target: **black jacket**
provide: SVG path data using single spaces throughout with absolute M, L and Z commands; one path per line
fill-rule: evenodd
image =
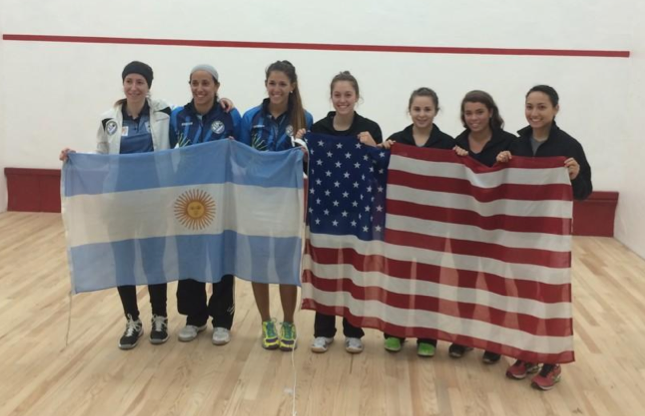
M 470 133 L 470 129 L 466 129 L 459 135 L 455 139 L 457 146 L 469 152 L 469 156 L 483 164 L 490 167 L 496 163 L 496 158 L 499 153 L 510 149 L 511 144 L 518 138 L 516 136 L 501 129 L 493 129 L 491 138 L 485 145 L 481 152 L 477 153 L 473 153 L 470 149 L 468 137 Z
M 333 120 L 336 112 L 330 111 L 326 117 L 314 123 L 310 130 L 314 133 L 326 134 L 334 136 L 358 136 L 359 133 L 364 132 L 369 132 L 377 144 L 382 143 L 383 139 L 381 130 L 378 124 L 371 120 L 361 116 L 355 112 L 352 124 L 348 130 L 340 131 L 335 130 L 333 126 Z
M 433 127 L 429 138 L 422 147 L 440 149 L 453 149 L 456 143 L 452 137 L 442 132 L 435 123 Z M 413 125 L 410 125 L 402 131 L 393 134 L 387 139 L 395 141 L 398 143 L 409 145 L 416 146 L 413 136 Z
M 586 199 L 591 193 L 593 189 L 591 178 L 591 170 L 582 147 L 578 141 L 562 130 L 553 122 L 548 138 L 538 149 L 534 156 L 531 145 L 532 128 L 528 126 L 518 131 L 519 138 L 512 143 L 510 150 L 512 155 L 531 157 L 551 157 L 562 156 L 568 158 L 574 158 L 580 166 L 580 171 L 576 179 L 571 181 L 573 189 L 574 198 L 580 200 Z

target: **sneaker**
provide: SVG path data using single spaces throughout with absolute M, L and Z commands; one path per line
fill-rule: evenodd
M 335 338 L 321 337 L 316 337 L 311 345 L 311 351 L 317 353 L 323 353 L 327 352 L 329 345 L 333 343 L 334 339 Z
M 285 351 L 293 351 L 297 347 L 296 342 L 297 337 L 296 332 L 296 328 L 294 324 L 287 322 L 283 322 L 281 326 L 281 332 L 279 346 L 280 350 Z
M 167 317 L 161 316 L 153 315 L 151 321 L 151 327 L 152 325 L 150 336 L 149 338 L 151 343 L 156 345 L 165 343 L 168 340 L 169 336 L 167 328 L 168 326 L 168 322 Z
M 402 342 L 399 338 L 395 337 L 387 337 L 384 342 L 384 347 L 387 351 L 392 352 L 397 352 L 401 351 L 402 347 Z
M 262 347 L 266 349 L 271 350 L 279 348 L 280 344 L 279 340 L 273 320 L 267 321 L 262 321 Z
M 468 347 L 458 344 L 454 343 L 450 345 L 449 350 L 449 356 L 452 358 L 462 358 L 465 354 L 466 353 L 473 350 L 473 348 L 472 347 Z
M 553 388 L 561 379 L 561 366 L 558 364 L 544 364 L 539 374 L 532 378 L 532 387 L 540 390 L 547 391 Z
M 205 330 L 207 326 L 207 323 L 201 326 L 189 325 L 188 324 L 179 331 L 178 336 L 179 341 L 185 342 L 189 342 L 195 339 L 199 333 Z
M 212 343 L 219 346 L 224 345 L 230 342 L 231 338 L 229 329 L 221 327 L 215 327 L 213 332 L 212 339 Z
M 144 333 L 143 327 L 142 323 L 140 319 L 134 320 L 130 314 L 128 314 L 127 319 L 125 331 L 119 341 L 119 348 L 123 350 L 127 350 L 132 349 L 137 345 L 139 339 Z
M 435 354 L 436 348 L 433 344 L 424 342 L 419 342 L 417 346 L 417 355 L 421 357 L 433 357 Z
M 485 351 L 482 357 L 483 362 L 486 364 L 493 364 L 498 362 L 501 358 L 501 354 L 493 353 L 495 352 Z
M 347 337 L 345 341 L 345 350 L 350 353 L 355 354 L 361 353 L 364 349 L 363 344 L 360 338 L 351 337 Z
M 539 366 L 537 364 L 526 362 L 521 360 L 517 360 L 514 364 L 507 369 L 506 374 L 508 378 L 520 380 L 526 378 L 528 374 L 532 374 L 537 372 L 539 370 Z

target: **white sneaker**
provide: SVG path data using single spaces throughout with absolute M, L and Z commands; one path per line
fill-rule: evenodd
M 357 354 L 362 352 L 364 348 L 362 342 L 360 338 L 348 337 L 347 337 L 345 341 L 345 347 L 346 351 L 353 354 Z
M 311 346 L 311 351 L 314 352 L 319 353 L 323 353 L 327 352 L 328 348 L 329 345 L 333 343 L 334 339 L 335 338 L 321 337 L 316 337 L 312 343 Z
M 187 325 L 179 331 L 178 336 L 179 341 L 185 342 L 189 342 L 193 340 L 197 337 L 198 333 L 203 331 L 207 328 L 207 324 L 201 326 Z
M 230 336 L 230 332 L 228 329 L 221 327 L 215 327 L 214 330 L 212 337 L 212 343 L 215 345 L 224 345 L 230 342 L 231 338 Z

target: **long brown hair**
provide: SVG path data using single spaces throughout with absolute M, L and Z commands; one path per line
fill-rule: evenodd
M 298 80 L 295 67 L 287 60 L 273 62 L 266 70 L 266 75 L 265 82 L 268 81 L 271 72 L 279 71 L 285 74 L 292 84 L 295 84 L 295 88 L 289 96 L 290 122 L 294 133 L 301 129 L 306 128 L 305 111 L 303 107 L 298 85 Z

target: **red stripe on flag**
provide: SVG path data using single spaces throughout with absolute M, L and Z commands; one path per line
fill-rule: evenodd
M 493 259 L 508 263 L 523 264 L 528 264 L 552 268 L 570 268 L 571 262 L 571 252 L 558 252 L 545 250 L 507 247 L 496 244 L 431 236 L 417 233 L 394 230 L 388 228 L 385 232 L 385 242 L 402 246 L 414 247 L 441 252 Z
M 357 272 L 382 272 L 393 278 L 416 280 L 455 287 L 483 290 L 502 296 L 532 300 L 536 300 L 536 294 L 540 294 L 539 302 L 550 303 L 571 302 L 570 284 L 556 285 L 520 279 L 509 279 L 493 274 L 474 271 L 470 271 L 386 258 L 381 256 L 363 255 L 350 248 L 340 249 L 333 249 L 313 247 L 308 243 L 306 247 L 306 253 L 310 255 L 314 262 L 323 265 L 338 265 L 339 261 L 352 266 Z
M 349 308 L 331 307 L 318 303 L 311 299 L 304 299 L 302 303 L 302 309 L 313 310 L 324 314 L 345 317 L 353 326 L 373 328 L 395 336 L 406 337 L 414 337 L 436 339 L 449 342 L 454 342 L 463 345 L 468 345 L 482 350 L 486 350 L 530 362 L 541 363 L 569 363 L 575 361 L 574 351 L 566 351 L 556 354 L 546 354 L 523 350 L 482 339 L 457 335 L 442 331 L 415 327 L 403 327 L 387 323 L 376 317 L 360 317 L 352 314 Z
M 543 201 L 548 200 L 571 201 L 571 184 L 526 185 L 520 184 L 505 184 L 492 188 L 483 188 L 472 185 L 468 180 L 463 179 L 428 176 L 390 169 L 388 173 L 388 184 L 405 186 L 417 190 L 421 190 L 465 195 L 474 197 L 477 201 L 486 203 L 502 199 L 528 201 Z
M 489 167 L 470 157 L 462 157 L 457 155 L 454 151 L 450 150 L 423 148 L 418 148 L 414 146 L 402 145 L 397 145 L 392 147 L 391 153 L 393 158 L 400 157 L 428 162 L 455 163 L 464 165 L 475 173 L 489 173 L 499 171 L 509 167 L 513 167 L 525 169 L 543 169 L 560 168 L 564 167 L 564 157 L 542 157 L 538 158 L 514 156 L 512 160 L 507 163 L 499 164 Z M 392 166 L 392 161 L 389 165 Z
M 377 301 L 381 304 L 400 309 L 433 312 L 462 319 L 479 321 L 510 329 L 522 331 L 537 336 L 546 336 L 561 337 L 573 335 L 570 318 L 557 318 L 545 319 L 525 314 L 506 311 L 483 305 L 463 302 L 458 302 L 431 296 L 403 294 L 392 292 L 380 287 L 374 286 L 363 287 L 354 284 L 351 278 L 326 279 L 317 277 L 312 271 L 306 269 L 303 275 L 303 282 L 309 282 L 317 289 L 332 293 L 344 292 L 350 294 L 353 301 Z
M 570 235 L 572 220 L 567 218 L 541 217 L 531 217 L 530 222 L 524 217 L 505 215 L 483 216 L 473 211 L 424 205 L 396 200 L 387 200 L 386 210 L 388 214 L 410 217 L 425 220 L 456 224 L 475 226 L 485 230 L 502 230 L 512 232 L 539 233 L 558 235 Z

